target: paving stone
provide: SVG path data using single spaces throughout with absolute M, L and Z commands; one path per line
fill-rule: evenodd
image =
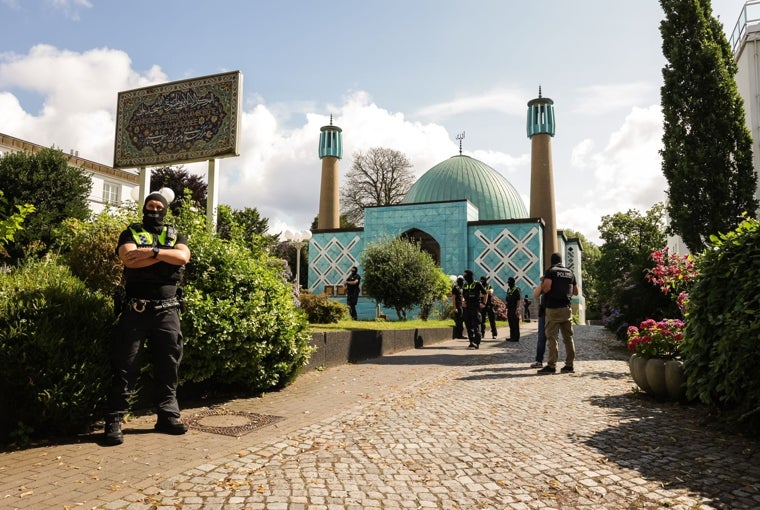
M 539 376 L 529 366 L 535 354 L 535 323 L 524 324 L 520 345 L 485 341 L 479 351 L 466 351 L 466 342 L 456 340 L 359 363 L 303 374 L 292 386 L 257 398 L 232 400 L 224 404 L 224 411 L 276 415 L 283 419 L 235 438 L 191 429 L 187 435 L 175 437 L 151 433 L 155 417 L 135 417 L 128 422 L 123 446 L 105 449 L 97 445 L 97 434 L 48 448 L 0 453 L 0 502 L 10 508 L 68 507 L 121 509 L 164 508 L 276 509 L 425 508 L 591 509 L 620 508 L 747 509 L 760 507 L 760 467 L 756 461 L 760 447 L 756 440 L 724 434 L 703 426 L 704 410 L 695 405 L 659 403 L 634 392 L 627 365 L 628 354 L 617 340 L 600 327 L 576 327 L 577 373 Z M 184 409 L 185 417 L 208 409 Z

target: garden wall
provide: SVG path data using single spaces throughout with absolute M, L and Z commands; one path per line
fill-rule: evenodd
M 332 367 L 348 363 L 354 363 L 411 349 L 420 348 L 450 340 L 452 336 L 452 328 L 426 328 L 424 329 L 396 330 L 364 330 L 321 332 L 312 333 L 311 345 L 316 348 L 305 368 L 307 370 Z

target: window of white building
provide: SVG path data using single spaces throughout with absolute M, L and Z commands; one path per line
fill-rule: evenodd
M 121 185 L 104 181 L 103 186 L 103 202 L 111 204 L 119 204 L 121 200 L 120 195 Z

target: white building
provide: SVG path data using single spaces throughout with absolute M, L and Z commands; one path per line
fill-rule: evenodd
M 138 174 L 118 169 L 78 157 L 78 151 L 72 151 L 68 155 L 68 160 L 71 167 L 79 168 L 89 175 L 92 181 L 91 193 L 88 198 L 90 210 L 96 214 L 102 211 L 106 204 L 119 204 L 124 201 L 131 200 L 133 189 L 136 194 L 139 190 Z M 6 152 L 26 151 L 32 153 L 39 151 L 45 147 L 1 133 L 0 134 L 0 156 Z
M 760 30 L 760 0 L 748 0 L 743 7 L 729 39 L 737 64 L 738 69 L 736 80 L 738 91 L 744 101 L 746 119 L 746 123 L 752 137 L 753 166 L 757 175 L 760 170 Z M 760 179 L 758 179 L 758 185 L 754 195 L 760 199 Z

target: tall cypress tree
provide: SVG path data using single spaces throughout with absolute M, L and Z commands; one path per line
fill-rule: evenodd
M 752 165 L 751 136 L 746 126 L 743 101 L 738 93 L 735 78 L 737 67 L 721 24 L 713 17 L 710 0 L 659 0 L 666 16 L 660 25 L 663 53 L 668 62 L 663 69 L 664 84 L 660 90 L 664 124 L 662 167 L 669 186 L 667 211 L 671 221 L 671 230 L 680 236 L 692 252 L 700 251 L 711 234 L 730 231 L 738 224 L 740 215 L 744 212 L 754 215 L 758 206 L 754 195 L 757 178 Z

